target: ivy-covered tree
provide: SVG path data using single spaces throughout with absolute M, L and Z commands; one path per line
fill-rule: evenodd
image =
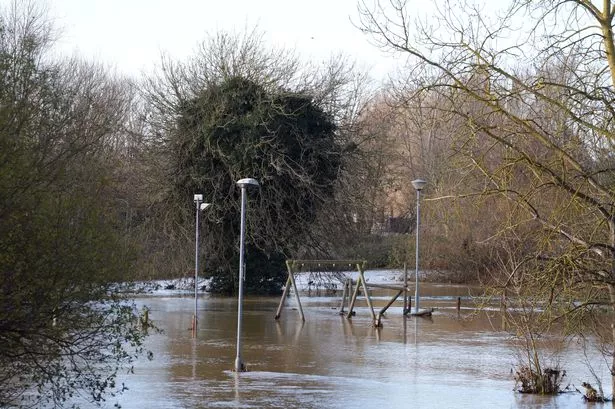
M 269 292 L 278 290 L 284 277 L 283 255 L 297 249 L 305 241 L 320 204 L 333 195 L 333 188 L 341 163 L 341 148 L 336 138 L 336 127 L 329 115 L 314 104 L 310 96 L 279 90 L 268 91 L 261 85 L 243 77 L 232 77 L 207 88 L 182 106 L 176 136 L 172 144 L 173 167 L 175 171 L 174 190 L 177 202 L 201 191 L 215 205 L 203 215 L 208 220 L 206 236 L 213 250 L 209 258 L 215 276 L 214 289 L 225 292 L 232 291 L 235 276 L 240 210 L 239 190 L 234 183 L 244 177 L 255 177 L 262 185 L 258 191 L 250 192 L 251 199 L 248 217 L 248 260 L 252 261 L 247 281 L 247 289 Z M 270 259 L 271 265 L 258 261 L 259 257 Z M 260 263 L 257 270 L 254 263 Z
M 240 196 L 237 180 L 248 177 L 259 180 L 260 189 L 250 191 L 247 220 L 247 291 L 279 292 L 285 272 L 283 261 L 315 247 L 314 227 L 317 213 L 333 199 L 337 181 L 344 167 L 349 137 L 348 125 L 358 110 L 358 96 L 351 72 L 340 60 L 317 66 L 300 62 L 289 50 L 266 49 L 256 31 L 240 37 L 222 33 L 205 41 L 194 57 L 186 62 L 174 62 L 164 58 L 160 75 L 148 79 L 144 87 L 148 118 L 148 145 L 153 156 L 151 174 L 156 175 L 151 208 L 157 213 L 150 220 L 151 231 L 160 245 L 152 253 L 159 269 L 164 269 L 167 275 L 191 274 L 193 257 L 194 217 L 193 193 L 201 193 L 212 206 L 202 213 L 204 274 L 214 274 L 213 290 L 225 293 L 235 291 L 238 265 Z

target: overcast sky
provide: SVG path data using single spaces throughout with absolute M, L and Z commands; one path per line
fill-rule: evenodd
M 85 57 L 110 64 L 122 72 L 132 75 L 151 70 L 160 60 L 161 51 L 182 59 L 189 56 L 206 35 L 221 30 L 243 32 L 246 27 L 251 28 L 257 25 L 264 32 L 267 43 L 295 48 L 305 58 L 326 59 L 333 53 L 344 53 L 356 60 L 358 64 L 368 69 L 375 79 L 382 79 L 395 66 L 395 60 L 374 47 L 368 40 L 351 22 L 357 20 L 357 4 L 356 0 L 188 0 L 49 0 L 48 4 L 49 12 L 63 33 L 57 48 L 63 53 L 77 53 Z M 0 0 L 0 4 L 6 5 L 10 0 Z

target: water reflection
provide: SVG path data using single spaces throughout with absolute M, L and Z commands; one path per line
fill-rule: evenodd
M 236 372 L 232 375 L 234 375 L 234 385 L 235 397 L 235 401 L 239 406 L 240 402 L 240 373 Z
M 244 342 L 243 357 L 250 371 L 238 374 L 232 371 L 235 355 L 236 312 L 234 299 L 207 297 L 200 302 L 200 323 L 196 338 L 191 337 L 190 322 L 193 305 L 190 298 L 152 298 L 140 300 L 151 308 L 150 317 L 166 332 L 151 336 L 147 345 L 156 354 L 153 361 L 142 360 L 135 367 L 135 374 L 121 379 L 131 389 L 124 395 L 109 402 L 109 408 L 117 402 L 125 408 L 327 408 L 376 407 L 386 403 L 389 407 L 522 408 L 576 408 L 583 402 L 578 394 L 568 394 L 556 397 L 521 396 L 512 392 L 513 382 L 510 371 L 517 361 L 509 346 L 509 336 L 499 330 L 500 321 L 496 310 L 491 314 L 482 313 L 475 317 L 467 303 L 461 314 L 456 311 L 456 297 L 446 300 L 430 300 L 428 292 L 422 303 L 438 308 L 431 319 L 419 317 L 403 317 L 401 304 L 391 307 L 383 321 L 384 328 L 373 328 L 367 306 L 358 304 L 357 315 L 350 320 L 338 315 L 339 298 L 323 297 L 302 297 L 307 321 L 301 322 L 298 312 L 290 309 L 295 300 L 291 300 L 279 321 L 273 320 L 278 300 L 274 298 L 245 299 L 243 329 Z M 578 384 L 589 377 L 580 352 L 572 349 L 563 360 L 571 382 Z M 602 371 L 603 379 L 608 381 L 608 372 Z
M 195 381 L 196 380 L 197 374 L 196 368 L 197 364 L 197 341 L 195 337 L 193 337 L 192 340 L 192 377 Z

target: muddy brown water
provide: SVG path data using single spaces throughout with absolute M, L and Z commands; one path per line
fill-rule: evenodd
M 499 330 L 501 323 L 496 308 L 490 313 L 475 313 L 469 297 L 463 299 L 461 313 L 456 310 L 457 296 L 467 297 L 469 290 L 460 286 L 424 285 L 421 307 L 437 307 L 431 319 L 402 317 L 400 302 L 391 307 L 381 329 L 374 329 L 365 301 L 358 302 L 357 315 L 349 320 L 337 313 L 341 296 L 301 296 L 307 322 L 301 324 L 294 298 L 290 297 L 279 321 L 273 320 L 279 298 L 247 298 L 244 305 L 243 358 L 250 372 L 232 373 L 236 350 L 236 299 L 202 296 L 199 300 L 199 329 L 195 339 L 190 330 L 194 301 L 190 296 L 153 296 L 137 300 L 151 309 L 150 316 L 164 332 L 150 336 L 146 345 L 154 354 L 154 360 L 140 359 L 134 367 L 134 374 L 122 375 L 120 380 L 130 389 L 123 394 L 108 400 L 108 407 L 118 404 L 125 408 L 483 408 L 577 408 L 586 406 L 579 393 L 568 393 L 555 396 L 532 396 L 515 393 L 511 371 L 518 361 L 508 334 Z M 567 372 L 566 382 L 579 386 L 583 380 L 591 380 L 582 351 L 572 344 L 558 359 Z M 598 366 L 598 373 L 607 387 L 610 381 L 606 366 Z M 387 292 L 375 296 L 375 305 L 383 306 L 388 299 Z

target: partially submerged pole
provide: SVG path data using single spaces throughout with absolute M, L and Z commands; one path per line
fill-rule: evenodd
M 404 263 L 404 296 L 403 311 L 403 315 L 407 315 L 409 311 L 408 302 L 408 293 L 407 289 L 408 285 L 407 264 L 408 263 Z
M 242 347 L 241 340 L 242 324 L 243 306 L 243 287 L 245 264 L 244 260 L 245 246 L 245 216 L 247 195 L 246 190 L 249 185 L 258 187 L 259 185 L 255 179 L 249 178 L 238 180 L 237 184 L 241 189 L 241 209 L 240 232 L 240 246 L 239 269 L 238 300 L 237 338 L 236 358 L 234 368 L 236 372 L 241 372 L 246 371 L 246 367 L 242 359 L 241 352 Z
M 419 289 L 419 264 L 420 224 L 420 192 L 424 187 L 426 183 L 423 179 L 416 179 L 411 182 L 417 193 L 416 214 L 416 234 L 415 269 L 415 301 L 414 314 L 418 314 L 420 306 Z
M 200 212 L 212 205 L 209 203 L 203 203 L 203 194 L 194 194 L 194 201 L 196 205 L 195 226 L 195 261 L 194 284 L 194 312 L 192 322 L 192 336 L 195 337 L 197 332 L 198 318 L 198 282 L 199 260 L 200 228 L 199 230 Z
M 192 322 L 192 336 L 195 337 L 196 336 L 198 316 L 198 280 L 199 258 L 199 215 L 201 202 L 203 201 L 203 194 L 194 194 L 194 201 L 196 205 L 195 226 L 195 261 L 194 284 L 194 312 Z

